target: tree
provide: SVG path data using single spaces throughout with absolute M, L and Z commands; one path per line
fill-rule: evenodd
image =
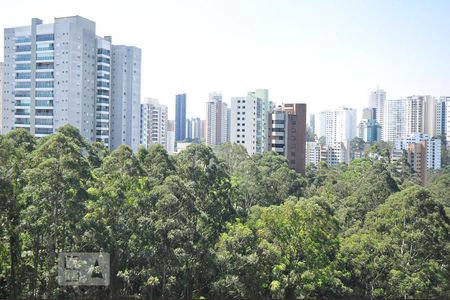
M 353 291 L 349 296 L 396 298 L 446 297 L 450 291 L 450 264 L 450 249 L 448 241 L 450 240 L 450 221 L 444 212 L 443 207 L 434 200 L 429 192 L 417 186 L 413 186 L 391 196 L 373 212 L 368 213 L 363 228 L 350 236 L 343 239 L 338 259 L 342 272 L 348 274 L 349 278 L 343 280 Z
M 56 283 L 56 258 L 59 252 L 75 250 L 81 234 L 81 228 L 77 220 L 82 219 L 85 209 L 85 202 L 87 197 L 86 186 L 90 176 L 88 160 L 83 155 L 85 143 L 77 131 L 70 126 L 64 126 L 55 134 L 41 142 L 31 156 L 30 166 L 25 172 L 25 179 L 26 183 L 23 194 L 27 206 L 22 213 L 22 218 L 27 238 L 25 246 L 26 251 L 32 252 L 32 261 L 26 261 L 31 267 L 33 276 L 30 282 L 30 296 L 41 297 L 54 297 L 58 295 L 58 289 Z
M 338 222 L 332 215 L 332 209 L 321 199 L 317 198 L 306 200 L 297 200 L 292 198 L 277 206 L 271 206 L 266 208 L 258 207 L 253 208 L 247 221 L 229 225 L 227 232 L 221 235 L 217 248 L 217 256 L 219 268 L 219 280 L 213 284 L 218 297 L 265 298 L 308 298 L 338 295 L 344 287 L 339 280 L 333 266 L 332 262 L 338 249 Z
M 221 145 L 214 147 L 214 151 L 217 157 L 225 162 L 228 167 L 230 171 L 230 175 L 233 175 L 236 171 L 240 164 L 250 158 L 244 146 L 237 144 L 228 142 Z
M 17 298 L 21 296 L 23 276 L 23 264 L 21 260 L 21 250 L 22 244 L 20 238 L 22 231 L 20 224 L 21 220 L 20 213 L 24 208 L 24 204 L 21 197 L 25 183 L 23 169 L 29 165 L 29 157 L 36 144 L 35 138 L 29 132 L 24 129 L 20 129 L 10 132 L 5 136 L 0 139 L 0 225 L 0 238 L 2 242 L 0 245 L 0 256 L 2 257 L 0 263 L 0 285 L 7 287 L 8 291 L 4 290 L 0 290 L 0 297 L 10 297 Z

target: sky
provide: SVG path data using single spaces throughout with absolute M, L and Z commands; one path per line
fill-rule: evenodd
M 0 28 L 29 25 L 33 16 L 51 24 L 55 17 L 79 15 L 96 22 L 98 36 L 112 35 L 114 44 L 134 45 L 142 49 L 142 83 L 141 96 L 156 98 L 169 107 L 169 116 L 174 117 L 175 93 L 187 93 L 187 117 L 205 117 L 209 92 L 221 91 L 226 102 L 233 96 L 245 96 L 247 92 L 260 88 L 269 89 L 269 99 L 279 104 L 291 102 L 307 103 L 308 114 L 343 105 L 360 109 L 367 105 L 370 92 L 378 87 L 386 90 L 388 100 L 415 94 L 450 95 L 450 1 L 382 0 L 147 0 L 69 0 L 0 0 Z M 0 40 L 3 41 L 3 31 L 0 31 Z M 0 47 L 0 58 L 4 48 Z

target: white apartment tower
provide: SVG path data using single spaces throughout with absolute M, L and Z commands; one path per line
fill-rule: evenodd
M 429 96 L 411 96 L 407 97 L 406 104 L 406 134 L 421 133 L 425 133 L 433 137 L 436 133 L 436 98 Z
M 2 102 L 3 92 L 3 62 L 0 62 L 0 135 L 2 131 L 2 106 L 3 100 Z
M 407 150 L 409 144 L 418 144 L 421 142 L 425 142 L 426 146 L 427 159 L 427 168 L 436 170 L 441 169 L 441 140 L 438 138 L 433 138 L 426 134 L 420 133 L 413 133 L 415 134 L 410 134 L 402 138 L 397 140 L 395 145 L 396 149 Z
M 227 142 L 229 136 L 228 125 L 228 116 L 229 118 L 228 108 L 227 104 L 222 101 L 222 94 L 219 92 L 214 92 L 209 94 L 209 100 L 207 103 L 207 109 L 206 132 L 206 143 L 209 145 L 219 145 Z
M 112 87 L 112 96 L 113 100 L 111 112 L 112 114 L 112 127 L 111 142 L 112 148 L 116 148 L 121 144 L 128 144 L 135 152 L 139 146 L 140 128 L 140 95 L 141 73 L 141 49 L 131 46 L 118 45 L 120 46 L 113 46 L 112 59 L 113 66 L 112 75 L 113 80 Z
M 319 138 L 323 136 L 326 138 L 326 144 L 329 146 L 333 146 L 337 143 L 344 143 L 351 140 L 357 136 L 356 109 L 344 107 L 341 107 L 335 110 L 319 112 L 315 119 L 316 124 L 315 127 L 316 133 Z
M 317 166 L 320 161 L 321 146 L 319 142 L 306 142 L 306 162 L 305 160 L 306 165 L 312 164 Z
M 231 104 L 230 131 L 231 135 L 230 140 L 233 143 L 241 144 L 246 148 L 247 152 L 251 155 L 256 153 L 256 111 L 257 99 L 253 95 L 249 95 L 246 97 L 231 97 Z
M 370 96 L 369 97 L 369 107 L 370 109 L 375 108 L 376 110 L 376 120 L 381 126 L 381 131 L 383 135 L 384 129 L 384 117 L 385 107 L 386 97 L 386 93 L 384 90 L 377 88 L 376 90 L 372 91 Z
M 448 112 L 447 108 L 448 104 L 450 101 L 450 97 L 442 96 L 441 96 L 437 102 L 436 109 L 436 136 L 446 136 L 447 132 L 447 114 Z
M 250 155 L 267 151 L 268 141 L 268 115 L 271 109 L 270 103 L 268 99 L 268 90 L 260 89 L 253 92 L 248 93 L 247 97 L 231 97 L 231 103 L 230 130 L 231 134 L 230 138 L 231 142 L 240 144 L 244 146 Z
M 394 142 L 398 139 L 406 135 L 406 99 L 397 99 L 395 100 L 390 100 L 386 101 L 385 107 L 384 118 L 384 123 L 383 140 L 387 142 Z
M 157 99 L 149 98 L 145 98 L 141 104 L 140 117 L 141 126 L 140 124 L 140 144 L 148 147 L 154 144 L 159 144 L 167 149 L 167 131 L 168 113 L 168 109 L 166 105 L 161 105 Z
M 60 126 L 70 124 L 78 128 L 82 136 L 89 141 L 101 141 L 110 149 L 112 136 L 111 131 L 117 121 L 123 122 L 121 118 L 115 119 L 110 113 L 116 101 L 122 101 L 122 95 L 111 93 L 112 87 L 121 85 L 114 80 L 129 79 L 137 90 L 134 94 L 139 97 L 140 75 L 135 77 L 133 72 L 120 74 L 121 66 L 115 66 L 112 57 L 114 46 L 111 45 L 111 39 L 96 36 L 96 27 L 94 22 L 79 16 L 56 18 L 54 23 L 44 24 L 40 19 L 32 19 L 31 25 L 4 29 L 4 75 L 1 130 L 4 134 L 16 128 L 25 128 L 38 137 L 53 133 Z M 137 108 L 137 118 L 139 118 L 139 102 Z M 131 140 L 124 141 L 132 146 Z M 115 75 L 110 71 L 115 68 Z M 135 69 L 140 69 L 140 63 Z M 135 125 L 139 128 L 139 122 Z
M 111 53 L 112 46 L 110 37 L 101 38 L 97 37 L 97 46 L 96 89 L 95 129 L 96 141 L 101 142 L 107 147 L 110 148 L 111 134 L 111 83 Z

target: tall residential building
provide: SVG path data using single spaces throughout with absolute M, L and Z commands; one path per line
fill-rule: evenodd
M 384 129 L 384 116 L 386 97 L 386 93 L 384 90 L 377 88 L 376 90 L 372 91 L 370 96 L 369 97 L 369 108 L 375 108 L 376 110 L 376 121 L 380 124 L 382 133 L 383 133 Z
M 365 120 L 372 119 L 374 118 L 374 111 L 375 113 L 375 117 L 376 115 L 376 108 L 363 108 L 362 113 L 362 119 L 367 119 Z
M 433 138 L 426 134 L 418 133 L 410 134 L 403 138 L 397 140 L 395 145 L 396 149 L 407 150 L 408 145 L 414 144 L 418 144 L 424 141 L 426 148 L 426 154 L 427 168 L 437 170 L 441 168 L 441 140 L 438 138 Z
M 191 118 L 190 121 L 191 124 L 192 140 L 198 142 L 201 140 L 201 129 L 202 131 L 201 124 L 202 123 L 200 119 L 201 118 Z
M 424 133 L 428 134 L 431 138 L 432 137 L 436 136 L 437 118 L 436 120 L 437 114 L 437 101 L 435 97 L 430 96 L 426 96 L 425 109 L 424 131 Z
M 168 153 L 171 154 L 175 153 L 176 151 L 176 145 L 175 126 L 175 121 L 173 120 L 168 120 L 167 123 L 167 143 L 166 148 Z
M 186 127 L 185 131 L 186 135 L 185 139 L 187 142 L 191 142 L 192 140 L 192 124 L 191 119 L 186 119 Z
M 406 102 L 406 134 L 421 133 L 425 133 L 433 137 L 436 133 L 436 99 L 431 96 L 408 96 Z
M 207 130 L 207 125 L 206 120 L 201 120 L 201 131 L 200 138 L 202 142 L 206 142 Z
M 95 141 L 95 127 L 96 71 L 97 57 L 96 52 L 97 44 L 95 32 L 95 23 L 79 16 L 63 18 L 55 18 L 55 22 L 51 24 L 43 24 L 42 20 L 34 18 L 29 26 L 10 28 L 4 29 L 4 74 L 3 125 L 2 132 L 6 133 L 15 128 L 25 128 L 38 137 L 53 133 L 60 126 L 69 123 L 78 128 L 82 136 L 89 141 Z
M 130 46 L 118 45 L 120 46 L 113 46 L 112 60 L 113 66 L 112 76 L 113 80 L 112 85 L 112 140 L 112 148 L 116 148 L 122 144 L 127 144 L 136 152 L 140 141 L 140 101 L 141 73 L 141 49 Z
M 425 141 L 420 141 L 422 142 L 408 144 L 405 151 L 406 152 L 406 156 L 408 163 L 415 172 L 419 174 L 421 184 L 425 186 L 427 175 L 427 146 Z
M 139 139 L 140 56 L 140 50 L 133 47 L 111 45 L 111 38 L 96 36 L 95 23 L 79 16 L 56 18 L 54 23 L 45 24 L 39 19 L 32 19 L 31 25 L 4 29 L 4 56 L 5 60 L 4 71 L 4 97 L 2 103 L 2 117 L 1 132 L 6 133 L 16 128 L 25 128 L 35 135 L 41 137 L 52 133 L 60 126 L 70 124 L 78 128 L 82 136 L 89 141 L 100 141 L 110 148 L 125 142 L 136 149 Z M 133 59 L 125 59 L 131 50 Z
M 446 136 L 447 132 L 447 112 L 448 114 L 447 107 L 449 101 L 450 103 L 450 97 L 441 96 L 437 102 L 436 107 L 436 136 Z
M 263 89 L 259 89 L 248 93 L 247 97 L 231 97 L 231 104 L 230 129 L 231 135 L 230 140 L 234 143 L 242 144 L 250 155 L 267 151 L 268 141 L 268 127 L 267 127 L 269 115 L 271 108 L 270 102 L 268 98 L 268 90 Z
M 358 137 L 359 137 L 365 141 L 365 142 L 370 143 L 376 142 L 381 140 L 381 127 L 376 120 L 377 119 L 364 119 L 359 123 L 358 128 Z
M 0 135 L 2 131 L 2 111 L 3 100 L 2 102 L 3 96 L 3 62 L 0 62 Z
M 316 117 L 316 123 L 315 128 L 317 137 L 319 138 L 323 136 L 325 137 L 327 145 L 332 146 L 337 143 L 345 142 L 350 141 L 357 136 L 356 110 L 352 108 L 342 107 L 334 110 L 320 112 Z
M 228 131 L 228 105 L 222 101 L 222 94 L 219 92 L 214 92 L 209 94 L 209 100 L 207 103 L 206 135 L 206 143 L 209 145 L 219 145 L 227 142 L 229 134 Z
M 326 162 L 325 163 L 329 166 L 335 166 L 340 164 L 341 163 L 347 163 L 349 162 L 349 158 L 348 147 L 345 146 L 349 143 L 345 143 L 339 142 L 331 146 L 329 145 L 325 145 L 321 147 L 320 152 L 320 161 Z
M 141 116 L 140 119 L 141 124 L 140 129 L 140 144 L 148 147 L 154 144 L 159 144 L 167 149 L 167 130 L 168 114 L 168 110 L 167 106 L 160 104 L 157 99 L 149 98 L 144 98 L 141 104 L 141 108 L 140 112 Z
M 305 173 L 306 145 L 306 104 L 297 104 L 283 104 L 280 108 L 275 109 L 273 113 L 269 114 L 269 133 L 268 150 L 274 151 L 287 158 L 289 167 L 300 173 Z
M 447 147 L 449 147 L 450 145 L 450 103 L 449 99 L 447 99 L 446 104 L 446 110 L 445 115 L 446 113 L 446 135 Z
M 257 90 L 248 93 L 248 96 L 253 96 L 256 100 L 256 138 L 258 142 L 256 144 L 256 153 L 261 153 L 267 151 L 269 142 L 267 138 L 268 137 L 269 119 L 269 115 L 272 111 L 272 104 L 269 100 L 269 93 L 268 89 L 255 89 Z
M 315 131 L 315 114 L 309 114 L 308 127 L 307 129 L 311 132 L 314 133 Z
M 231 142 L 239 144 L 245 147 L 247 151 L 250 155 L 257 153 L 256 148 L 257 141 L 261 146 L 262 139 L 257 140 L 256 129 L 257 121 L 256 114 L 257 98 L 250 94 L 246 97 L 231 97 L 231 115 L 230 119 L 231 127 L 230 131 L 231 133 Z
M 186 133 L 186 94 L 177 94 L 176 96 L 175 111 L 175 122 L 176 130 L 175 128 L 176 136 L 176 141 L 182 141 L 186 139 L 187 138 Z
M 394 143 L 397 139 L 404 137 L 406 134 L 406 99 L 397 99 L 395 100 L 388 100 L 385 104 L 384 122 L 383 141 L 390 142 Z
M 112 63 L 111 58 L 112 52 L 111 37 L 101 38 L 97 37 L 97 52 L 96 85 L 95 118 L 95 137 L 96 141 L 101 142 L 107 147 L 110 148 L 112 126 L 111 113 L 112 104 L 111 97 L 111 84 L 112 80 L 111 71 L 111 67 Z
M 317 165 L 320 161 L 320 154 L 321 146 L 319 142 L 306 142 L 306 159 L 305 163 L 306 165 L 310 164 Z

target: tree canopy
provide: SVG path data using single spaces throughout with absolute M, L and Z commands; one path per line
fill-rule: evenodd
M 107 150 L 101 143 L 87 143 L 73 126 L 63 126 L 55 134 L 37 139 L 22 128 L 0 137 L 0 298 L 268 298 L 337 298 L 341 297 L 388 298 L 448 298 L 450 294 L 450 193 L 450 169 L 445 169 L 435 174 L 425 188 L 419 186 L 414 175 L 402 161 L 392 164 L 378 157 L 359 158 L 349 164 L 330 167 L 323 164 L 307 166 L 306 175 L 299 174 L 289 168 L 285 158 L 271 152 L 249 156 L 241 145 L 227 144 L 214 148 L 199 144 L 189 146 L 178 154 L 170 155 L 159 145 L 140 149 L 134 153 L 128 146 L 123 145 L 112 151 Z M 105 287 L 84 287 L 60 286 L 56 280 L 58 254 L 64 252 L 106 252 L 110 254 L 111 285 Z M 368 152 L 385 156 L 390 145 L 377 143 Z

